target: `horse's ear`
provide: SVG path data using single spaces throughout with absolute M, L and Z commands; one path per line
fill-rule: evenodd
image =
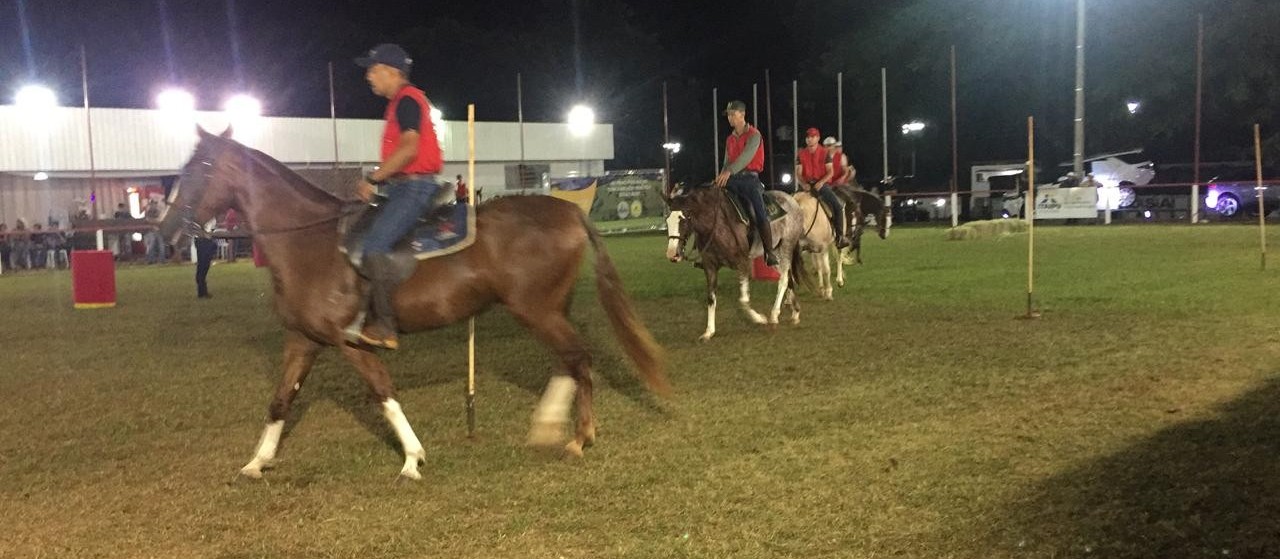
M 196 129 L 198 137 L 202 140 L 208 138 L 213 136 L 204 129 L 201 125 L 197 124 Z
M 230 124 L 219 136 L 224 139 L 231 139 L 233 135 L 233 128 Z

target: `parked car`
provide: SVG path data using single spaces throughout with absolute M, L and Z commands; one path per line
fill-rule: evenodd
M 1224 218 L 1232 218 L 1242 215 L 1257 215 L 1258 209 L 1257 182 L 1233 175 L 1229 178 L 1239 178 L 1243 180 L 1222 180 L 1218 176 L 1208 183 L 1204 206 L 1214 211 Z M 1273 182 L 1263 182 L 1263 202 L 1268 212 L 1280 209 L 1280 185 Z

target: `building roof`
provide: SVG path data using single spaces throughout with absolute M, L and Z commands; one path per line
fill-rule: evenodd
M 0 105 L 0 172 L 26 173 L 43 172 L 67 176 L 91 171 L 88 129 L 92 129 L 93 143 L 92 168 L 109 176 L 137 176 L 175 172 L 190 157 L 196 141 L 196 124 L 218 134 L 228 126 L 228 116 L 221 112 L 198 112 L 181 116 L 158 110 L 91 108 L 87 120 L 85 108 L 57 107 L 34 115 L 11 105 Z M 345 119 L 261 117 L 237 123 L 233 131 L 235 139 L 290 165 L 337 163 L 366 164 L 379 162 L 382 121 L 369 119 Z M 613 125 L 596 123 L 584 137 L 571 134 L 566 123 L 476 122 L 475 129 L 477 162 L 601 161 L 613 159 Z M 468 160 L 467 123 L 463 121 L 445 121 L 442 144 L 446 161 L 459 162 Z M 521 157 L 521 129 L 525 157 Z

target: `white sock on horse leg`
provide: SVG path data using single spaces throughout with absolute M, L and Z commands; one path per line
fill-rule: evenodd
M 282 434 L 284 424 L 284 420 L 278 420 L 267 424 L 262 433 L 253 458 L 248 464 L 241 469 L 241 473 L 250 477 L 260 477 L 262 469 L 268 466 L 275 457 Z
M 567 375 L 557 375 L 552 377 L 535 411 L 533 419 L 535 423 L 546 423 L 561 424 L 568 423 L 570 410 L 576 389 L 576 382 Z
M 416 472 L 416 461 L 423 458 L 425 453 L 422 445 L 409 423 L 399 403 L 394 398 L 388 398 L 382 403 L 384 416 L 393 427 L 402 445 L 406 458 L 406 468 L 408 468 L 409 461 L 412 460 Z

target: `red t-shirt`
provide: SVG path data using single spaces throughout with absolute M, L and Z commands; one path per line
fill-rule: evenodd
M 833 169 L 833 175 L 830 183 L 834 185 L 843 185 L 847 184 L 849 178 L 842 149 L 836 148 L 831 155 L 831 162 Z
M 742 135 L 736 135 L 731 132 L 727 138 L 725 146 L 727 157 L 730 162 L 734 161 L 741 155 L 747 144 L 749 139 L 753 136 L 760 136 L 758 129 L 751 125 L 747 125 L 747 129 Z M 763 171 L 764 167 L 764 145 L 762 137 L 759 147 L 744 170 L 758 173 Z
M 801 149 L 796 156 L 801 166 L 801 179 L 807 182 L 815 182 L 821 180 L 826 174 L 826 164 L 829 160 L 825 148 L 819 147 L 812 149 L 807 147 Z
M 465 199 L 467 196 L 467 184 L 463 181 L 459 180 L 457 183 L 455 195 L 457 199 Z
M 410 163 L 400 170 L 398 174 L 438 174 L 443 166 L 443 153 L 430 114 L 430 105 L 422 91 L 414 86 L 406 85 L 389 101 L 385 114 L 386 124 L 384 128 L 381 153 L 382 161 L 386 161 L 395 150 L 398 145 L 402 131 L 396 115 L 396 109 L 402 98 L 408 97 L 418 104 L 420 113 L 418 153 Z

